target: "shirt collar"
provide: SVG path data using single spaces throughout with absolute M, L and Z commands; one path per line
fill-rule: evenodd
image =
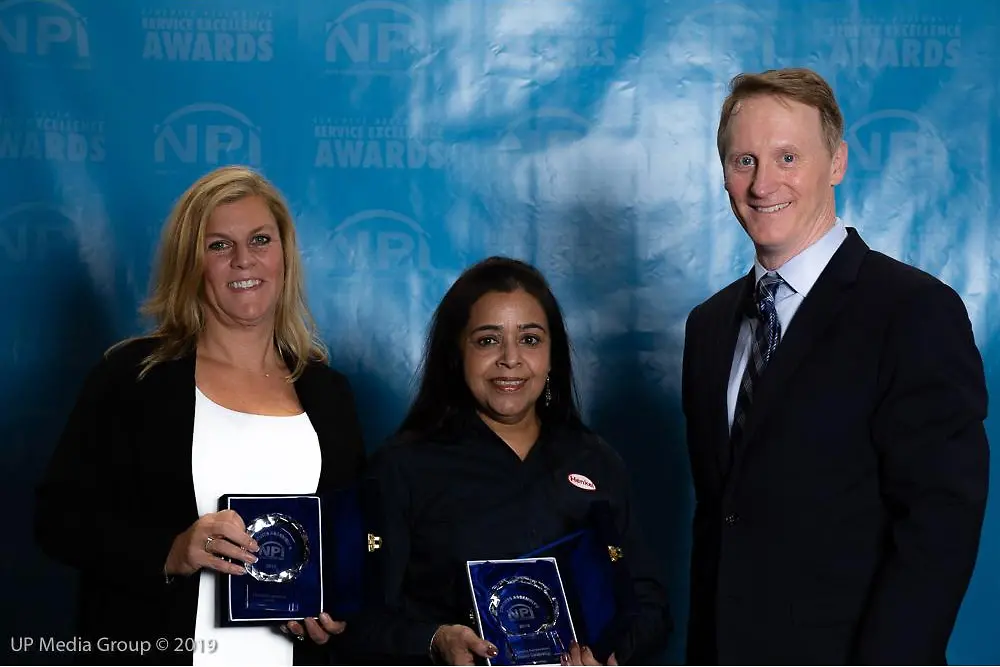
M 790 259 L 775 270 L 790 288 L 805 298 L 831 259 L 847 236 L 846 228 L 842 220 L 838 217 L 830 230 L 814 243 Z M 755 285 L 767 271 L 755 257 L 754 263 Z

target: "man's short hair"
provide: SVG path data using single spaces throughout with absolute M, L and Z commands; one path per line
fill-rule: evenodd
M 843 117 L 831 87 L 818 73 L 806 68 L 786 68 L 756 73 L 742 73 L 734 77 L 729 83 L 729 93 L 723 104 L 717 136 L 717 145 L 721 161 L 725 161 L 727 133 L 731 118 L 738 110 L 740 103 L 749 98 L 760 96 L 772 96 L 782 99 L 795 101 L 818 109 L 825 142 L 832 156 L 842 141 L 844 129 Z

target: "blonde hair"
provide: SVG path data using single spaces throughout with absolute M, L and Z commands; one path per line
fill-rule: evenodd
M 274 343 L 281 354 L 295 362 L 289 380 L 298 379 L 311 359 L 326 362 L 328 355 L 305 301 L 303 274 L 292 216 L 284 199 L 277 189 L 261 175 L 244 166 L 234 165 L 221 167 L 199 178 L 177 201 L 163 230 L 150 298 L 142 306 L 142 312 L 154 320 L 155 328 L 147 337 L 158 340 L 156 348 L 143 362 L 140 378 L 159 363 L 180 358 L 194 351 L 198 336 L 204 330 L 205 318 L 203 299 L 203 252 L 205 232 L 210 216 L 218 206 L 254 196 L 262 197 L 277 223 L 284 260 L 284 278 L 275 313 Z
M 792 100 L 816 108 L 819 112 L 826 145 L 832 155 L 836 152 L 842 140 L 844 129 L 843 117 L 831 87 L 818 73 L 806 68 L 787 68 L 776 70 L 769 70 L 759 74 L 745 73 L 734 76 L 729 85 L 729 93 L 723 104 L 717 136 L 717 146 L 721 160 L 725 162 L 727 132 L 730 121 L 742 101 L 755 96 L 768 95 L 787 100 Z

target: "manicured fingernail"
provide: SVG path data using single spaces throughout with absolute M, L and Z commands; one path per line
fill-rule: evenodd
M 487 649 L 487 653 L 489 657 L 494 657 L 497 655 L 498 651 L 496 647 L 492 645 L 489 645 Z
M 249 549 L 254 552 L 256 552 L 259 550 L 259 546 L 257 542 L 255 540 L 251 540 L 250 542 Z

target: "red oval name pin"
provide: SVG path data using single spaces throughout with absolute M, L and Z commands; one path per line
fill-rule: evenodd
M 570 483 L 579 488 L 590 491 L 596 490 L 596 486 L 588 477 L 574 473 L 568 474 L 568 479 Z

